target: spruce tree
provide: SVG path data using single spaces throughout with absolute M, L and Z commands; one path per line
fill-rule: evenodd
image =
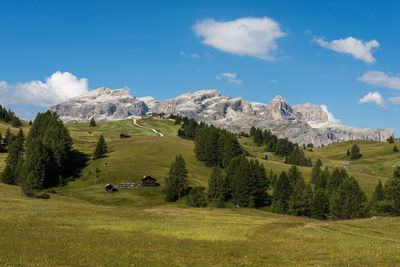
M 318 175 L 315 184 L 315 189 L 319 189 L 320 188 L 324 190 L 327 188 L 328 178 L 329 180 L 330 175 L 327 165 L 324 170 Z
M 175 161 L 170 165 L 169 175 L 165 182 L 166 184 L 165 188 L 166 200 L 170 202 L 174 202 L 185 195 L 187 191 L 187 183 L 188 173 L 183 157 L 179 154 L 175 159 Z
M 104 138 L 103 135 L 100 135 L 100 136 L 95 149 L 93 153 L 93 159 L 98 159 L 103 157 L 107 152 L 107 146 Z
M 352 177 L 346 177 L 343 181 L 335 194 L 332 199 L 331 206 L 331 212 L 334 217 L 342 219 L 351 219 L 363 217 L 366 215 L 367 209 L 366 201 L 367 199 L 365 193 L 361 189 L 356 179 Z
M 254 137 L 256 130 L 255 126 L 252 126 L 250 130 L 250 137 Z
M 292 192 L 292 191 L 289 179 L 286 173 L 287 172 L 282 171 L 280 175 L 273 192 L 273 205 L 272 207 L 274 212 L 284 214 L 288 212 L 289 206 L 289 202 Z
M 204 192 L 204 187 L 196 186 L 191 189 L 187 197 L 186 204 L 193 207 L 206 207 L 207 205 L 206 195 Z
M 2 182 L 9 184 L 17 184 L 19 181 L 19 175 L 23 164 L 24 138 L 23 132 L 21 128 L 19 134 L 13 138 L 11 138 L 11 142 L 9 145 L 8 154 L 6 160 L 6 167 L 4 172 L 2 176 Z
M 90 124 L 89 122 L 90 127 L 95 127 L 96 126 L 96 122 L 93 116 L 90 120 Z
M 361 157 L 362 155 L 360 153 L 360 147 L 359 149 L 358 145 L 354 144 L 351 149 L 350 155 L 350 159 L 357 159 Z
M 329 197 L 325 190 L 321 188 L 318 188 L 315 193 L 310 206 L 311 213 L 311 217 L 319 219 L 326 219 L 330 212 L 329 207 Z
M 216 166 L 213 170 L 213 171 L 208 181 L 209 188 L 208 191 L 208 199 L 213 202 L 219 207 L 223 206 L 223 204 L 225 196 L 225 190 L 224 185 L 225 187 L 225 181 L 220 167 Z
M 12 136 L 11 132 L 9 127 L 6 131 L 4 139 L 4 141 L 3 141 L 5 146 L 8 146 L 11 141 L 13 134 Z
M 376 187 L 371 200 L 371 205 L 373 206 L 379 201 L 385 200 L 384 199 L 384 190 L 383 186 L 381 182 L 381 180 L 380 179 Z
M 318 178 L 321 174 L 322 173 L 321 169 L 322 163 L 320 159 L 318 159 L 313 168 L 311 174 L 311 178 L 310 182 L 314 184 L 314 186 L 317 182 Z
M 394 139 L 393 136 L 391 136 L 387 139 L 388 143 L 394 143 Z
M 310 203 L 312 195 L 311 188 L 312 187 L 307 187 L 305 183 L 303 178 L 302 177 L 297 180 L 297 181 L 293 189 L 289 202 L 289 213 L 296 216 L 309 216 L 310 214 Z
M 328 179 L 327 184 L 327 190 L 329 194 L 330 195 L 334 195 L 337 191 L 342 183 L 344 179 L 346 179 L 348 176 L 347 172 L 343 169 L 335 168 L 332 172 Z
M 393 152 L 399 152 L 399 151 L 396 145 L 394 145 L 393 150 Z

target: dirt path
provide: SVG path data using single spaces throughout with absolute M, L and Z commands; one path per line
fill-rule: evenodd
M 153 128 L 143 127 L 145 126 L 140 125 L 137 123 L 137 119 L 135 117 L 133 120 L 133 124 L 139 127 L 151 130 L 155 133 L 162 137 L 165 135 L 163 134 L 160 132 L 159 132 Z

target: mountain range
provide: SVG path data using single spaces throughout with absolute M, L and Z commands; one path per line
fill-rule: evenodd
M 292 106 L 284 99 L 278 95 L 268 104 L 247 101 L 239 97 L 223 96 L 218 90 L 202 90 L 195 92 L 190 92 L 168 100 L 157 100 L 152 97 L 145 97 L 137 98 L 133 96 L 125 89 L 117 89 L 113 90 L 103 87 L 80 96 L 68 99 L 47 109 L 56 111 L 64 123 L 87 122 L 93 117 L 97 121 L 103 121 L 118 120 L 127 118 L 144 116 L 150 112 L 155 113 L 178 114 L 201 121 L 236 132 L 248 132 L 252 126 L 267 129 L 279 137 L 285 137 L 294 142 L 300 144 L 312 143 L 316 146 L 326 145 L 331 143 L 350 140 L 362 140 L 385 141 L 389 137 L 394 135 L 394 129 L 379 129 L 357 128 L 343 125 L 330 114 L 325 106 L 320 106 L 309 103 Z

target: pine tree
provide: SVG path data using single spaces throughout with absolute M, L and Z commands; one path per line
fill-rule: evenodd
M 223 204 L 225 196 L 225 190 L 224 185 L 225 187 L 225 181 L 221 170 L 220 167 L 216 166 L 213 170 L 208 182 L 209 187 L 208 192 L 208 199 L 213 202 L 219 207 L 223 206 Z
M 187 197 L 186 204 L 193 207 L 206 207 L 207 205 L 206 195 L 204 192 L 204 187 L 202 187 L 196 186 L 191 189 Z
M 400 179 L 396 177 L 395 177 L 388 179 L 385 184 L 384 191 L 384 200 L 382 204 L 383 208 L 383 211 L 387 212 L 392 215 L 399 216 L 400 214 Z
M 281 213 L 284 214 L 288 212 L 289 206 L 289 202 L 292 191 L 289 179 L 285 171 L 281 172 L 281 173 L 274 189 L 273 196 L 273 211 L 277 213 Z
M 238 165 L 236 169 L 231 178 L 232 190 L 232 200 L 235 205 L 243 207 L 247 207 L 249 203 L 250 194 L 249 183 L 249 175 L 251 171 L 249 162 L 244 155 L 240 155 L 238 159 Z
M 327 190 L 329 194 L 330 195 L 334 195 L 337 191 L 342 183 L 344 179 L 346 179 L 348 176 L 347 172 L 343 169 L 335 168 L 332 172 L 328 179 L 327 184 Z
M 95 149 L 93 153 L 93 159 L 98 159 L 103 157 L 107 152 L 107 146 L 104 138 L 103 135 L 100 135 L 98 142 Z
M 318 159 L 313 168 L 311 174 L 311 178 L 310 182 L 314 184 L 314 186 L 317 182 L 318 178 L 321 174 L 322 173 L 321 169 L 322 163 L 320 159 Z
M 329 180 L 330 175 L 327 165 L 324 170 L 318 176 L 315 183 L 315 189 L 320 189 L 320 188 L 324 190 L 327 188 L 328 178 Z
M 387 139 L 388 143 L 394 143 L 394 139 L 393 136 L 391 136 Z
M 399 152 L 399 151 L 396 145 L 394 145 L 393 150 L 393 152 Z
M 252 126 L 250 130 L 250 137 L 254 137 L 256 130 L 255 126 Z
M 350 159 L 357 159 L 361 157 L 362 155 L 360 153 L 360 147 L 359 149 L 358 145 L 354 144 L 351 149 L 350 155 Z
M 187 183 L 188 173 L 183 157 L 179 155 L 175 157 L 175 161 L 171 164 L 168 178 L 166 180 L 166 185 L 165 190 L 166 196 L 166 200 L 170 202 L 174 202 L 185 195 L 187 191 Z
M 289 213 L 296 216 L 309 216 L 310 214 L 310 204 L 312 192 L 309 191 L 311 191 L 311 187 L 307 187 L 305 183 L 303 178 L 302 177 L 297 180 L 296 184 L 293 189 L 289 202 Z
M 90 120 L 90 124 L 89 122 L 90 126 L 91 127 L 95 127 L 96 126 L 96 122 L 93 116 Z
M 11 143 L 9 145 L 8 154 L 6 160 L 6 167 L 4 172 L 2 176 L 2 182 L 9 184 L 17 184 L 19 181 L 19 177 L 20 171 L 22 167 L 23 162 L 24 140 L 24 136 L 21 128 L 17 136 L 11 139 Z
M 365 193 L 361 189 L 358 184 L 357 180 L 352 177 L 345 178 L 335 194 L 332 199 L 331 207 L 331 212 L 334 217 L 342 219 L 350 219 L 359 218 L 365 216 L 367 210 L 366 201 L 367 199 Z
M 317 189 L 312 200 L 310 210 L 311 208 L 311 217 L 319 219 L 326 219 L 330 212 L 329 207 L 329 197 L 325 190 L 321 188 L 320 188 L 318 189 Z
M 9 127 L 6 131 L 4 139 L 4 145 L 7 146 L 8 146 L 11 141 L 13 135 L 12 135 Z
M 346 154 L 349 158 L 350 154 L 350 150 L 348 148 Z
M 372 206 L 376 204 L 379 200 L 380 201 L 384 200 L 384 190 L 383 186 L 381 182 L 381 180 L 380 179 L 376 187 L 375 186 L 375 190 L 371 200 L 371 204 Z

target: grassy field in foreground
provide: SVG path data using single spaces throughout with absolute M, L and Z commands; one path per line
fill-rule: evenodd
M 154 208 L 142 209 L 97 205 L 72 198 L 55 195 L 49 200 L 24 198 L 18 187 L 0 184 L 0 265 L 49 266 L 167 266 L 186 266 L 190 265 L 205 266 L 245 266 L 292 265 L 309 266 L 313 265 L 380 266 L 394 266 L 400 262 L 400 218 L 385 218 L 344 221 L 320 221 L 304 218 L 279 215 L 251 209 L 236 209 L 188 208 L 179 204 L 165 205 Z

